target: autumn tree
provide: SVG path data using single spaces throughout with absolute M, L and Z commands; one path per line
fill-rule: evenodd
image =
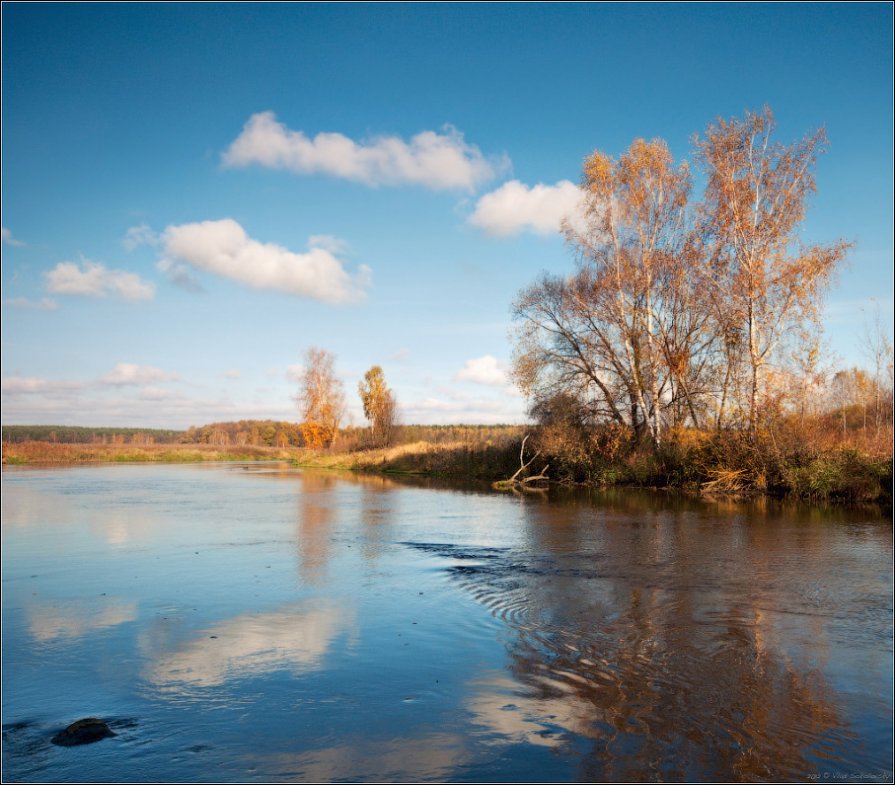
M 813 324 L 808 324 L 794 332 L 795 340 L 787 356 L 782 360 L 789 369 L 787 394 L 794 412 L 797 416 L 800 428 L 805 429 L 806 418 L 816 416 L 821 408 L 823 393 L 828 380 L 833 372 L 833 366 L 829 359 L 830 350 L 822 345 L 820 333 Z
M 820 381 L 819 314 L 823 294 L 849 244 L 804 245 L 798 236 L 810 196 L 815 190 L 814 167 L 825 142 L 822 130 L 789 147 L 773 140 L 774 116 L 768 111 L 714 124 L 695 142 L 697 158 L 706 172 L 703 201 L 693 205 L 688 165 L 674 163 L 665 142 L 636 140 L 618 160 L 598 151 L 585 158 L 581 183 L 582 214 L 564 222 L 564 234 L 578 260 L 575 272 L 569 276 L 546 275 L 518 295 L 513 311 L 517 321 L 513 376 L 534 405 L 573 396 L 579 413 L 591 421 L 612 421 L 632 428 L 659 448 L 668 426 L 690 425 L 699 428 L 712 419 L 719 430 L 730 422 L 728 411 L 739 415 L 750 433 L 786 404 L 784 359 L 794 357 Z
M 879 437 L 881 424 L 884 419 L 890 422 L 892 413 L 892 397 L 893 345 L 888 333 L 884 328 L 880 317 L 879 306 L 877 303 L 871 322 L 866 324 L 862 344 L 865 355 L 870 359 L 873 372 L 874 400 L 873 406 L 877 438 Z
M 716 299 L 716 310 L 728 349 L 728 358 L 744 357 L 748 370 L 747 410 L 749 431 L 755 433 L 765 368 L 785 335 L 818 316 L 821 296 L 838 263 L 843 259 L 849 245 L 842 241 L 830 246 L 804 246 L 797 235 L 811 194 L 815 191 L 814 166 L 826 143 L 824 130 L 815 131 L 800 142 L 788 146 L 772 140 L 775 124 L 771 111 L 767 107 L 760 113 L 747 113 L 744 119 L 721 120 L 707 128 L 704 138 L 696 140 L 697 155 L 707 177 L 702 219 L 710 255 L 705 262 L 709 274 L 707 289 Z
M 389 445 L 391 434 L 396 415 L 396 400 L 393 393 L 386 384 L 382 369 L 379 365 L 371 367 L 365 374 L 363 381 L 358 384 L 358 391 L 362 402 L 364 414 L 370 424 L 371 439 L 375 445 Z
M 338 429 L 344 413 L 345 402 L 342 382 L 337 377 L 334 370 L 334 356 L 325 350 L 310 347 L 305 355 L 303 369 L 301 373 L 297 400 L 303 419 L 301 431 L 305 445 L 312 448 L 329 448 L 338 434 Z
M 705 366 L 704 355 L 708 345 L 703 328 L 707 317 L 698 305 L 699 287 L 687 260 L 693 249 L 689 231 L 688 203 L 691 186 L 687 164 L 675 165 L 665 142 L 636 140 L 618 162 L 598 150 L 585 160 L 582 181 L 584 221 L 565 221 L 564 236 L 577 255 L 577 272 L 569 277 L 546 276 L 518 296 L 514 309 L 518 324 L 514 369 L 516 381 L 537 402 L 572 394 L 595 419 L 607 419 L 647 432 L 654 445 L 659 447 L 666 419 L 682 412 L 698 426 L 700 382 Z

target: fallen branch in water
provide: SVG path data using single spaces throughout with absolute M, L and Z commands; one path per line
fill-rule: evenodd
M 549 465 L 545 466 L 538 475 L 519 478 L 540 455 L 540 451 L 536 452 L 528 462 L 524 461 L 524 454 L 525 444 L 529 436 L 528 434 L 523 438 L 520 450 L 520 467 L 510 479 L 493 482 L 492 487 L 498 490 L 532 490 L 528 485 L 543 481 L 550 482 L 545 472 L 549 469 Z
M 719 494 L 740 494 L 749 489 L 749 471 L 745 469 L 714 469 L 707 472 L 713 479 L 702 484 L 699 491 L 704 495 Z

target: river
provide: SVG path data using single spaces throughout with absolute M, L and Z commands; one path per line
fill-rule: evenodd
M 266 465 L 221 465 L 6 468 L 2 475 L 2 693 L 4 781 L 240 781 L 891 781 L 893 688 L 892 525 L 877 513 L 757 502 L 708 502 L 650 492 L 553 491 L 522 496 Z M 105 720 L 116 735 L 90 745 L 60 748 L 49 741 L 64 726 L 88 715 Z

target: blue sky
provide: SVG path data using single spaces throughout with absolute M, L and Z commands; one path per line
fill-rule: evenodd
M 844 364 L 860 363 L 863 326 L 877 306 L 884 324 L 892 323 L 892 8 L 889 3 L 724 5 L 602 4 L 10 4 L 2 7 L 2 344 L 3 422 L 178 427 L 236 418 L 297 419 L 295 374 L 308 346 L 334 352 L 356 425 L 363 423 L 356 385 L 368 367 L 378 363 L 397 394 L 404 422 L 506 422 L 522 420 L 526 403 L 507 383 L 511 302 L 541 271 L 570 272 L 574 260 L 553 227 L 585 156 L 597 148 L 618 157 L 635 138 L 664 137 L 677 159 L 691 157 L 693 136 L 715 121 L 769 105 L 777 116 L 777 139 L 789 143 L 824 125 L 830 146 L 816 168 L 818 186 L 802 236 L 813 243 L 845 238 L 857 244 L 828 299 L 826 326 L 830 353 Z

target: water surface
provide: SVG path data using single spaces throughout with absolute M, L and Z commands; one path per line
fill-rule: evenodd
M 760 504 L 708 503 L 647 493 L 562 493 L 526 496 L 408 486 L 388 480 L 256 465 L 142 466 L 2 471 L 3 781 L 714 781 L 889 781 L 892 749 L 892 534 L 890 521 L 862 512 Z M 48 741 L 59 729 L 86 715 L 104 718 L 118 735 L 88 746 L 61 749 Z

